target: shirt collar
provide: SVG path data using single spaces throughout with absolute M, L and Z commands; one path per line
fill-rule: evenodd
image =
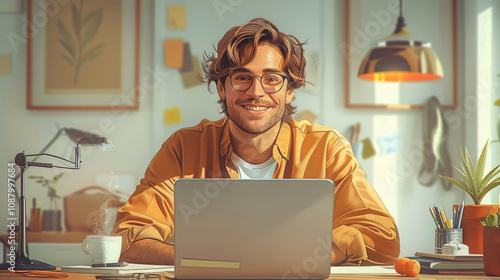
M 220 141 L 220 148 L 219 146 L 220 155 L 221 157 L 225 157 L 231 150 L 232 152 L 232 147 L 230 143 L 229 124 L 227 117 L 225 118 L 224 119 L 223 126 L 223 130 Z

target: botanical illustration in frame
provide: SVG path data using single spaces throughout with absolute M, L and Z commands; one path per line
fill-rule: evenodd
M 62 2 L 42 0 L 27 0 L 27 34 L 29 34 L 27 42 L 27 108 L 33 110 L 105 110 L 118 109 L 137 110 L 139 105 L 138 97 L 139 63 L 140 2 L 125 0 L 71 0 Z
M 430 97 L 436 96 L 443 107 L 451 109 L 457 107 L 456 50 L 456 0 L 445 0 L 437 1 L 431 0 L 403 1 L 403 16 L 408 30 L 415 40 L 429 41 L 432 48 L 439 58 L 443 68 L 443 77 L 438 80 L 418 82 L 376 82 L 363 80 L 358 77 L 358 69 L 364 57 L 377 42 L 384 39 L 393 33 L 399 14 L 399 0 L 344 0 L 345 29 L 344 39 L 340 47 L 345 61 L 345 108 L 400 109 L 421 109 Z

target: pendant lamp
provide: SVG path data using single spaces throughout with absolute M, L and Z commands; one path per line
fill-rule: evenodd
M 440 79 L 443 75 L 442 66 L 436 54 L 431 48 L 430 42 L 425 41 L 415 40 L 408 31 L 402 14 L 403 8 L 401 0 L 399 4 L 400 12 L 394 33 L 388 37 L 378 42 L 376 47 L 372 48 L 366 55 L 359 68 L 358 77 L 363 80 L 383 82 L 409 82 L 426 81 Z

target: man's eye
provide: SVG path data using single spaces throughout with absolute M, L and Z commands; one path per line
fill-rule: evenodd
M 242 81 L 247 81 L 251 80 L 251 76 L 247 75 L 243 75 L 245 74 L 241 75 L 237 75 L 236 77 L 234 77 L 235 80 Z
M 267 82 L 271 82 L 269 83 L 275 82 L 279 82 L 281 77 L 276 75 L 265 75 L 264 77 L 264 81 Z

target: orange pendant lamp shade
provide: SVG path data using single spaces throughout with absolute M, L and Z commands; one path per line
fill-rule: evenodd
M 364 80 L 384 82 L 410 82 L 436 80 L 442 78 L 443 74 L 442 66 L 437 56 L 430 46 L 429 42 L 414 40 L 405 27 L 404 19 L 402 16 L 402 4 L 400 1 L 400 10 L 401 14 L 398 19 L 395 32 L 390 36 L 380 42 L 366 54 L 359 68 L 358 77 Z

